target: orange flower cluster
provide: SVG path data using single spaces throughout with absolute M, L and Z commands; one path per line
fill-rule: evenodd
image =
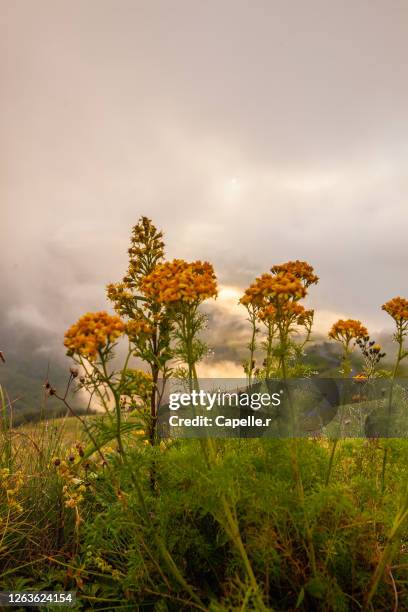
M 275 317 L 276 317 L 277 311 L 275 307 L 271 304 L 269 304 L 260 308 L 258 313 L 257 314 L 258 318 L 262 321 L 274 321 Z M 245 298 L 241 298 L 241 304 L 243 299 Z
M 404 298 L 399 297 L 395 297 L 387 302 L 381 308 L 388 313 L 396 322 L 408 321 L 408 300 Z
M 351 340 L 353 339 L 361 338 L 368 335 L 367 329 L 362 325 L 360 321 L 351 319 L 345 320 L 339 319 L 332 327 L 329 333 L 329 337 L 342 343 L 348 346 Z
M 314 313 L 314 310 L 307 310 L 300 304 L 292 300 L 288 300 L 280 304 L 279 310 L 272 304 L 266 304 L 257 309 L 256 316 L 259 320 L 265 323 L 276 323 L 278 317 L 282 317 L 290 324 L 295 323 L 300 326 L 304 326 L 307 330 L 312 328 Z M 241 303 L 244 303 L 244 300 L 249 296 L 245 296 L 241 299 Z
M 153 334 L 154 330 L 151 324 L 142 318 L 134 319 L 128 322 L 125 329 L 126 333 L 131 340 L 135 339 L 142 335 L 148 336 Z
M 84 315 L 73 325 L 69 328 L 65 334 L 64 344 L 68 349 L 67 354 L 71 356 L 75 354 L 82 356 L 89 360 L 93 360 L 97 356 L 98 350 L 102 349 L 108 342 L 113 342 L 125 331 L 125 326 L 119 317 L 110 315 L 103 310 L 102 312 L 88 313 Z
M 304 261 L 297 260 L 291 261 L 281 264 L 275 265 L 270 269 L 273 274 L 288 273 L 292 275 L 301 280 L 306 288 L 313 284 L 317 284 L 319 279 L 314 273 L 314 269 L 311 265 Z
M 283 304 L 288 300 L 298 300 L 306 296 L 306 290 L 299 279 L 292 274 L 283 272 L 279 272 L 277 275 L 264 274 L 256 279 L 245 292 L 244 296 L 240 299 L 240 303 L 244 305 L 252 304 L 261 307 L 271 298 L 279 304 Z
M 302 305 L 292 301 L 288 301 L 282 305 L 281 311 L 287 319 L 291 319 L 292 320 L 296 319 L 297 320 L 303 316 L 306 311 Z
M 299 314 L 298 318 L 297 323 L 304 326 L 308 329 L 312 327 L 314 316 L 314 310 L 312 309 L 307 309 L 309 310 L 304 309 L 302 313 Z
M 183 260 L 176 259 L 159 265 L 151 273 L 142 279 L 141 288 L 143 294 L 159 303 L 172 304 L 179 302 L 195 303 L 199 303 L 209 298 L 217 297 L 217 285 L 213 267 L 210 263 L 206 262 L 197 261 L 190 263 Z

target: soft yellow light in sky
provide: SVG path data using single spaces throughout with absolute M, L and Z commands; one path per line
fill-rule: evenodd
M 244 292 L 244 288 L 240 288 L 235 286 L 224 285 L 220 284 L 217 301 L 214 303 L 216 307 L 221 308 L 230 316 L 237 316 L 246 319 L 247 314 L 245 308 L 239 304 L 239 300 Z M 314 332 L 320 335 L 326 336 L 333 323 L 339 319 L 358 318 L 358 313 L 350 312 L 344 312 L 334 311 L 322 308 L 317 305 L 311 304 L 306 302 L 305 304 L 308 308 L 315 307 L 315 315 L 313 328 Z M 369 328 L 371 333 L 377 333 L 381 331 L 375 321 L 365 318 L 364 321 Z
M 241 289 L 233 286 L 220 285 L 219 289 L 218 298 L 223 301 L 233 300 L 237 303 L 243 293 Z

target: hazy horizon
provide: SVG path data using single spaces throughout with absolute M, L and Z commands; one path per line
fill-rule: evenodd
M 107 308 L 105 283 L 119 280 L 125 271 L 130 230 L 141 215 L 146 215 L 165 232 L 167 258 L 206 259 L 214 264 L 222 289 L 213 317 L 220 327 L 231 316 L 232 325 L 246 317 L 236 304 L 239 294 L 255 276 L 268 270 L 272 264 L 295 258 L 309 260 L 322 280 L 311 292 L 309 303 L 317 309 L 317 330 L 322 333 L 340 316 L 362 319 L 374 334 L 391 328 L 391 322 L 380 305 L 395 295 L 407 295 L 406 268 L 408 125 L 408 82 L 405 75 L 408 46 L 408 3 L 397 0 L 388 3 L 372 0 L 298 3 L 260 0 L 249 4 L 239 0 L 206 3 L 91 0 L 80 2 L 41 0 L 34 3 L 0 0 L 0 67 L 1 75 L 0 124 L 2 163 L 0 230 L 2 271 L 0 302 L 3 326 L 17 335 L 25 326 L 56 338 L 83 312 Z

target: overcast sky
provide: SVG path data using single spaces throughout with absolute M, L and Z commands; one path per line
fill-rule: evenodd
M 337 315 L 363 319 L 375 331 L 389 324 L 380 304 L 395 295 L 408 295 L 407 271 L 408 183 L 408 2 L 404 0 L 199 0 L 34 0 L 0 0 L 0 93 L 1 301 L 2 319 L 12 325 L 28 323 L 60 333 L 84 311 L 106 308 L 104 283 L 119 280 L 125 270 L 130 228 L 143 213 L 165 231 L 168 257 L 211 260 L 224 289 L 225 304 L 234 311 L 237 292 L 274 263 L 296 258 L 310 260 L 322 280 L 310 300 L 321 312 L 320 327 L 328 326 Z

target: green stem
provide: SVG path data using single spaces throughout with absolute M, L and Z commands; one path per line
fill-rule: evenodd
M 399 547 L 399 536 L 404 525 L 408 518 L 408 487 L 405 493 L 404 500 L 399 509 L 393 523 L 387 538 L 387 541 L 373 575 L 368 593 L 365 601 L 364 610 L 369 610 L 373 598 L 377 590 L 386 568 L 391 562 Z
M 256 325 L 256 317 L 254 312 L 249 312 L 251 325 L 252 325 L 252 330 L 251 339 L 249 345 L 250 354 L 247 374 L 248 378 L 248 386 L 251 386 L 252 382 L 253 367 L 254 361 L 254 357 L 256 346 L 256 340 L 255 342 L 257 330 Z
M 390 387 L 388 399 L 388 413 L 387 417 L 386 438 L 388 438 L 389 430 L 389 425 L 391 417 L 392 403 L 394 387 L 397 374 L 400 362 L 402 358 L 403 352 L 403 338 L 401 333 L 398 338 L 398 351 L 396 360 L 392 374 L 391 382 Z M 382 465 L 381 480 L 381 491 L 383 494 L 385 490 L 386 480 L 386 471 L 388 455 L 388 447 L 386 442 L 385 445 Z
M 336 450 L 339 440 L 338 438 L 334 438 L 330 454 L 328 466 L 325 481 L 326 488 L 329 484 L 330 479 L 334 461 Z
M 267 327 L 268 331 L 267 346 L 266 362 L 265 373 L 265 379 L 269 379 L 271 371 L 272 363 L 272 356 L 273 342 L 275 334 L 275 327 L 273 322 L 268 321 Z
M 232 511 L 223 493 L 221 496 L 221 500 L 227 525 L 227 530 L 235 546 L 240 554 L 241 558 L 257 603 L 257 610 L 262 611 L 268 610 L 273 612 L 272 607 L 266 608 L 250 561 L 242 539 L 237 518 Z
M 330 454 L 328 466 L 325 481 L 326 488 L 329 484 L 334 463 L 334 459 L 339 441 L 338 437 L 334 438 Z M 349 346 L 349 341 L 344 347 L 343 360 L 343 372 L 345 378 L 350 376 L 351 372 L 351 366 Z M 343 422 L 342 407 L 344 403 L 344 393 L 342 393 L 339 408 L 341 412 L 340 417 L 340 431 L 343 426 Z
M 0 384 L 0 403 L 2 415 L 2 426 L 5 443 L 5 447 L 4 456 L 5 463 L 9 469 L 11 469 L 12 455 L 12 446 L 10 426 L 9 418 L 7 412 L 6 399 L 3 390 L 2 386 Z

